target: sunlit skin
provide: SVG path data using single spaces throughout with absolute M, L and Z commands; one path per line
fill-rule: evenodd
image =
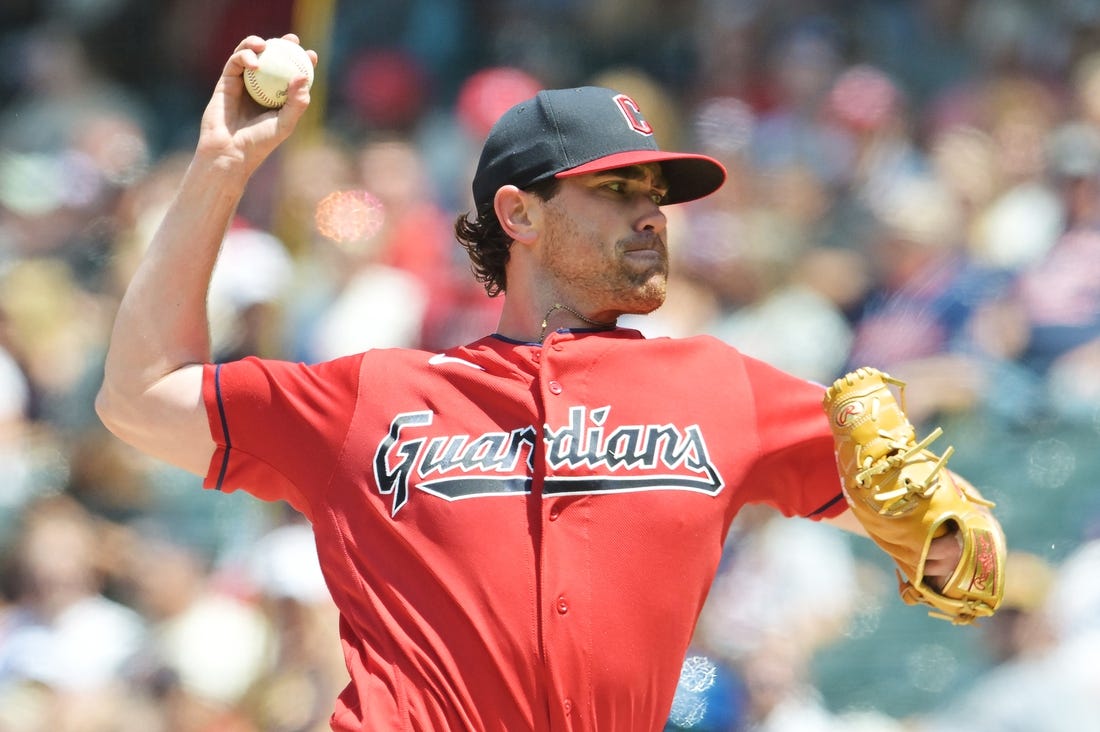
M 668 272 L 667 219 L 661 209 L 668 188 L 656 163 L 564 178 L 557 194 L 547 201 L 509 186 L 497 193 L 498 215 L 515 240 L 508 268 L 509 291 L 499 333 L 524 340 L 541 340 L 540 321 L 550 316 L 554 328 L 589 326 L 566 311 L 552 311 L 555 304 L 567 306 L 595 322 L 612 323 L 623 313 L 650 313 L 665 301 Z
M 570 295 L 566 301 L 587 305 L 590 318 L 611 320 L 623 313 L 649 313 L 664 303 L 668 274 L 667 219 L 659 207 L 666 191 L 656 166 L 650 165 L 564 179 L 559 195 L 546 202 L 544 235 L 547 245 L 541 249 L 540 259 L 545 275 Z

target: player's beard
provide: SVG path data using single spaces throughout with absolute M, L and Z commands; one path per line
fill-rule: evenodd
M 616 258 L 620 265 L 618 282 L 622 285 L 616 292 L 617 299 L 630 305 L 623 308 L 624 313 L 646 314 L 660 307 L 664 302 L 667 294 L 668 262 L 667 248 L 662 238 L 654 234 L 617 241 L 616 246 Z M 644 256 L 646 261 L 636 261 L 638 247 L 650 250 Z
M 563 294 L 568 294 L 574 305 L 586 308 L 590 314 L 596 312 L 620 314 L 646 314 L 658 308 L 666 298 L 668 270 L 668 254 L 665 238 L 654 232 L 642 232 L 617 241 L 609 252 L 606 243 L 593 237 L 587 237 L 570 223 L 558 218 L 553 245 L 546 248 L 542 263 L 546 276 L 552 280 Z M 651 249 L 645 255 L 637 252 L 643 249 Z M 568 240 L 568 247 L 557 244 Z

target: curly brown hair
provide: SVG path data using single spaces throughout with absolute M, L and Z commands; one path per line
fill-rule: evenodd
M 489 297 L 495 297 L 507 290 L 505 266 L 508 262 L 513 241 L 504 231 L 495 213 L 492 203 L 478 207 L 476 218 L 471 218 L 471 212 L 459 215 L 455 221 L 454 230 L 459 243 L 466 251 L 471 261 L 471 268 L 477 281 L 482 283 Z M 561 180 L 551 177 L 532 184 L 524 189 L 545 201 L 550 199 L 557 193 Z

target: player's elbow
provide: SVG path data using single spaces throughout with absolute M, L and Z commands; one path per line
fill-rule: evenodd
M 95 397 L 94 406 L 97 416 L 106 429 L 120 439 L 132 445 L 139 444 L 138 436 L 134 431 L 141 428 L 142 423 L 140 394 L 130 394 L 117 388 L 108 377 L 101 385 Z
M 108 357 L 104 372 L 104 376 L 94 401 L 95 412 L 104 426 L 123 441 L 133 444 L 140 438 L 138 432 L 154 425 L 156 420 L 154 396 L 155 380 L 136 370 L 121 368 Z
M 121 405 L 123 401 L 113 391 L 107 382 L 103 382 L 95 398 L 94 406 L 97 416 L 106 429 L 125 441 L 125 421 Z
M 204 475 L 214 449 L 202 396 L 202 365 L 190 365 L 169 373 L 147 386 L 140 378 L 113 379 L 109 371 L 95 398 L 95 410 L 102 424 L 119 439 L 146 454 L 199 475 Z M 132 388 L 128 384 L 140 385 Z

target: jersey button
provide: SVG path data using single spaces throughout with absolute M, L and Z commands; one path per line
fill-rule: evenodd
M 548 389 L 551 393 L 555 395 L 559 395 L 562 393 L 563 389 L 562 385 L 557 381 L 552 380 L 548 384 Z
M 555 521 L 559 518 L 560 514 L 560 509 L 554 507 L 550 512 L 548 517 L 550 521 Z
M 532 353 L 532 361 L 535 363 L 539 363 L 541 359 L 541 352 L 537 350 Z
M 564 595 L 558 597 L 556 608 L 560 615 L 566 615 L 569 611 L 569 605 Z
M 573 707 L 573 703 L 571 699 L 567 698 L 563 700 L 563 710 L 566 716 L 570 715 Z

